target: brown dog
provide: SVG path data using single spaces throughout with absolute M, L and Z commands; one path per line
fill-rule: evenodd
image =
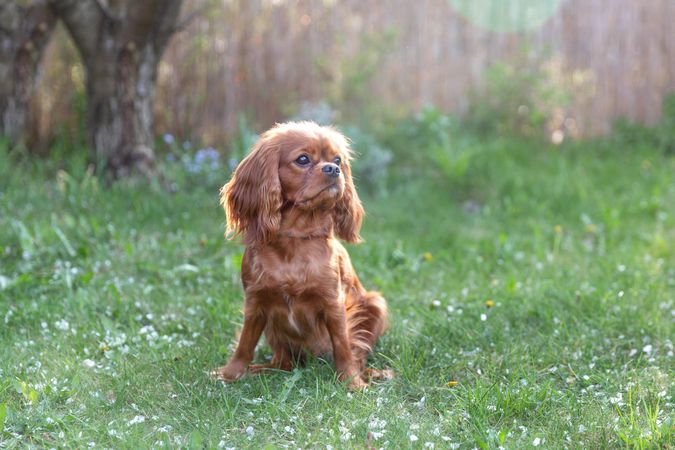
M 302 362 L 306 351 L 318 355 L 333 354 L 339 379 L 353 389 L 364 388 L 372 378 L 392 378 L 391 370 L 365 369 L 366 359 L 379 337 L 387 327 L 387 307 L 384 299 L 378 292 L 367 292 L 358 279 L 347 252 L 337 238 L 353 243 L 359 242 L 359 232 L 364 212 L 351 177 L 350 160 L 351 153 L 346 138 L 334 129 L 309 122 L 292 122 L 276 126 L 262 135 L 250 154 L 241 162 L 230 181 L 221 189 L 221 201 L 227 216 L 229 235 L 241 235 L 246 246 L 242 264 L 242 281 L 245 294 L 244 323 L 236 350 L 227 365 L 214 371 L 216 376 L 228 382 L 268 368 L 290 370 L 295 362 Z M 271 364 L 249 365 L 262 332 L 273 351 Z

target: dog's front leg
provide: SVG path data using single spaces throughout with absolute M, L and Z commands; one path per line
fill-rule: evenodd
M 367 385 L 362 379 L 354 359 L 347 332 L 346 319 L 344 311 L 334 311 L 326 316 L 326 324 L 332 343 L 337 374 L 340 381 L 348 381 L 348 388 L 352 390 L 365 388 Z
M 223 367 L 214 370 L 215 375 L 219 378 L 225 381 L 236 381 L 245 375 L 248 367 L 254 356 L 255 348 L 265 326 L 265 318 L 262 313 L 247 307 L 245 310 L 244 324 L 237 347 L 235 352 L 227 364 Z

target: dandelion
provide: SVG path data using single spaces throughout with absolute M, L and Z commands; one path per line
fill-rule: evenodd
M 458 381 L 453 380 L 446 382 L 447 387 L 451 387 L 450 388 L 454 387 L 458 385 Z
M 432 261 L 433 257 L 432 253 L 430 252 L 425 252 L 423 255 L 423 259 L 428 262 Z
M 554 230 L 555 234 L 561 234 L 563 230 L 561 225 L 557 224 L 554 226 Z
M 488 308 L 492 308 L 495 304 L 495 303 L 492 299 L 488 299 L 485 303 L 486 307 Z

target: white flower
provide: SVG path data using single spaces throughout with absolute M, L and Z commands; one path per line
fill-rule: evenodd
M 128 424 L 129 426 L 137 424 L 142 423 L 145 421 L 145 417 L 141 415 L 138 415 L 128 422 Z
M 538 446 L 541 444 L 541 439 L 539 438 L 535 438 L 533 442 L 532 441 L 533 446 L 537 447 Z
M 94 368 L 96 365 L 95 361 L 94 361 L 90 359 L 86 359 L 81 363 L 87 368 Z
M 621 404 L 622 402 L 622 393 L 617 393 L 616 396 L 609 398 L 610 405 L 611 404 Z
M 69 324 L 66 320 L 62 319 L 54 323 L 56 328 L 62 331 L 68 331 L 69 329 Z
M 652 352 L 653 348 L 653 346 L 649 344 L 647 345 L 645 345 L 642 350 L 643 350 L 644 353 L 650 354 Z
M 248 426 L 245 431 L 246 431 L 246 435 L 247 433 L 250 437 L 251 436 L 254 434 L 254 430 L 253 426 Z
M 415 442 L 419 439 L 418 438 L 416 435 L 412 434 L 411 436 L 410 434 L 410 438 L 409 436 L 411 442 Z
M 485 314 L 481 314 L 480 316 L 480 320 L 482 321 L 486 321 L 487 319 L 487 315 Z

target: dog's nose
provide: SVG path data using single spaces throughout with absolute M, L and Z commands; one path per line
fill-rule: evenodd
M 338 165 L 331 163 L 329 163 L 322 167 L 322 172 L 326 174 L 327 176 L 332 177 L 338 177 L 340 174 L 340 169 Z

